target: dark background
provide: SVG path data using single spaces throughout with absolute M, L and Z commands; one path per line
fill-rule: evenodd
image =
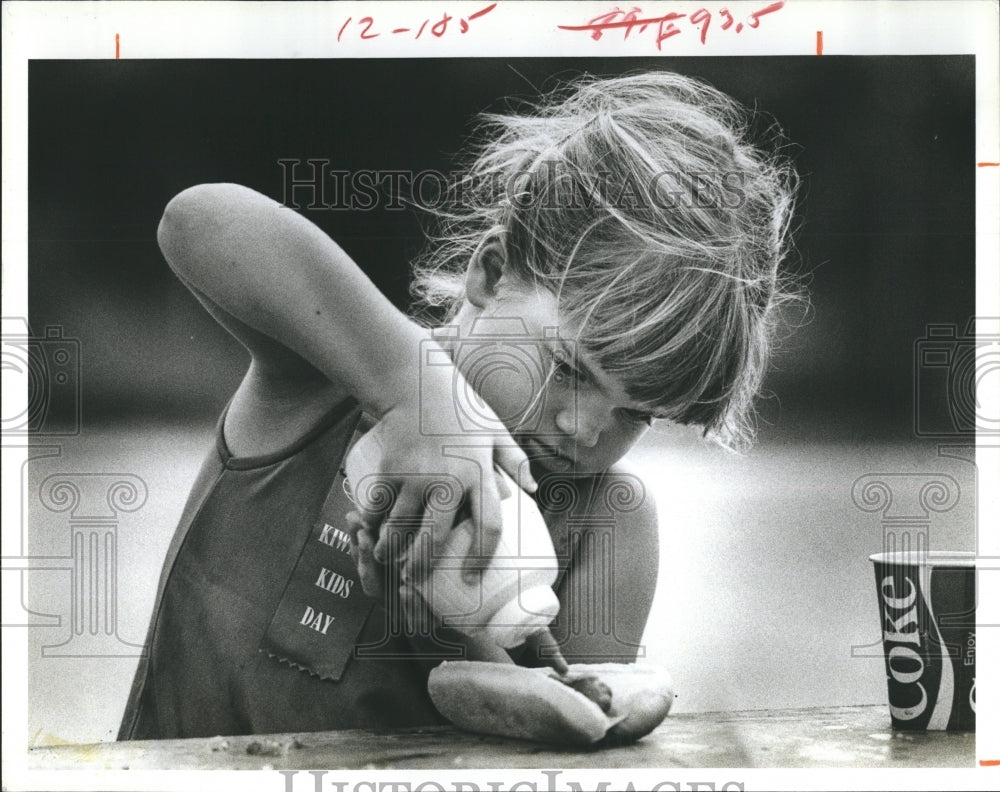
M 638 69 L 668 69 L 704 79 L 743 102 L 766 112 L 782 125 L 802 180 L 793 268 L 808 287 L 812 307 L 789 318 L 800 327 L 784 339 L 766 389 L 777 395 L 762 404 L 762 437 L 913 438 L 914 345 L 930 323 L 956 323 L 960 333 L 974 310 L 974 59 L 968 56 L 874 57 L 769 57 L 765 58 L 100 61 L 34 61 L 29 70 L 29 321 L 36 336 L 55 324 L 79 342 L 84 426 L 123 418 L 209 420 L 217 414 L 242 376 L 247 357 L 175 280 L 156 247 L 155 228 L 166 201 L 188 185 L 212 181 L 240 182 L 282 201 L 283 172 L 278 159 L 327 158 L 340 169 L 451 169 L 479 110 L 500 110 L 582 72 L 611 75 Z M 413 212 L 385 210 L 308 211 L 304 213 L 339 242 L 399 306 L 406 302 L 407 260 L 421 248 L 421 223 Z

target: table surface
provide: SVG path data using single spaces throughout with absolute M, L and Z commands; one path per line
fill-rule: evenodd
M 353 730 L 347 731 L 32 747 L 28 765 L 37 770 L 87 769 L 407 769 L 579 768 L 848 767 L 972 767 L 975 762 L 975 734 L 967 732 L 892 732 L 886 706 L 856 706 L 831 708 L 672 715 L 651 734 L 631 746 L 571 750 L 529 742 L 473 734 L 445 726 L 380 732 Z

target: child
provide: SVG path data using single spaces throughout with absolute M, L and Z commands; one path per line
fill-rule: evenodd
M 729 447 L 748 440 L 751 403 L 765 370 L 775 307 L 784 294 L 776 268 L 783 254 L 792 190 L 791 170 L 747 143 L 745 119 L 732 100 L 701 83 L 666 72 L 587 81 L 543 100 L 531 115 L 486 118 L 488 137 L 443 211 L 441 229 L 415 270 L 420 319 L 435 313 L 453 332 L 436 334 L 395 310 L 337 245 L 304 218 L 249 189 L 223 183 L 184 190 L 167 207 L 157 235 L 168 264 L 202 303 L 251 353 L 251 366 L 218 423 L 216 444 L 198 476 L 166 559 L 148 639 L 118 738 L 136 739 L 440 724 L 426 693 L 427 668 L 445 656 L 551 664 L 636 660 L 654 591 L 658 565 L 658 532 L 653 498 L 618 462 L 656 418 L 694 425 Z M 478 551 L 464 562 L 471 582 L 497 546 L 500 497 L 494 463 L 537 497 L 559 555 L 569 561 L 556 586 L 562 609 L 553 632 L 509 654 L 479 638 L 415 625 L 426 615 L 409 582 L 429 573 L 412 547 L 438 547 L 464 510 L 477 527 Z M 351 481 L 373 476 L 392 491 L 389 506 L 353 499 L 342 469 L 350 449 Z M 452 477 L 461 496 L 432 509 L 422 487 L 429 477 Z M 317 585 L 340 604 L 336 615 L 295 599 Z

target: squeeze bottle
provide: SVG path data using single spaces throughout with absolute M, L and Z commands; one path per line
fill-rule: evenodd
M 466 634 L 484 634 L 501 648 L 517 647 L 533 634 L 547 627 L 557 615 L 560 605 L 552 587 L 557 577 L 558 565 L 548 528 L 534 500 L 522 490 L 503 471 L 496 469 L 501 498 L 503 530 L 496 551 L 488 567 L 478 571 L 475 582 L 468 584 L 462 579 L 462 562 L 469 553 L 473 540 L 472 519 L 465 519 L 456 524 L 436 557 L 430 575 L 414 586 L 444 624 Z M 472 555 L 478 555 L 478 548 L 472 548 Z

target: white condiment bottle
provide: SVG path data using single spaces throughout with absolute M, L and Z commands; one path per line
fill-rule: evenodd
M 501 471 L 496 470 L 502 498 L 501 502 L 503 529 L 499 543 L 488 567 L 478 572 L 474 583 L 466 583 L 462 577 L 463 560 L 469 555 L 474 533 L 471 520 L 463 520 L 454 527 L 432 562 L 432 570 L 427 579 L 416 584 L 416 589 L 446 626 L 471 635 L 484 635 L 500 647 L 512 648 L 521 644 L 530 636 L 548 627 L 558 613 L 560 605 L 552 587 L 558 575 L 558 564 L 548 528 L 534 500 Z

